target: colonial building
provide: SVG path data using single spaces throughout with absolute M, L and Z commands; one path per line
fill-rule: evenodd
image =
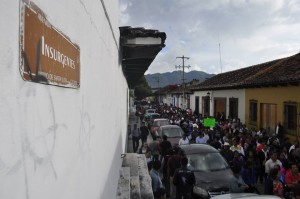
M 294 138 L 298 138 L 300 131 L 300 71 L 300 53 L 296 55 L 244 68 L 237 70 L 219 74 L 205 81 L 192 89 L 194 92 L 191 96 L 191 108 L 205 115 L 215 116 L 219 112 L 224 112 L 227 117 L 237 117 L 249 127 L 253 127 L 257 129 L 264 128 L 270 133 L 274 133 L 276 124 L 281 121 L 285 128 L 286 136 L 290 136 Z

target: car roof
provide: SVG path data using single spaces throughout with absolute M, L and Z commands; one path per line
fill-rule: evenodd
M 180 128 L 180 129 L 182 128 L 176 125 L 165 125 L 160 127 L 161 128 Z
M 180 145 L 180 147 L 185 153 L 185 154 L 189 155 L 187 154 L 197 154 L 214 153 L 218 153 L 219 151 L 213 147 L 209 145 L 205 144 L 191 144 L 187 145 Z
M 158 113 L 149 113 L 149 115 L 161 115 Z
M 158 118 L 154 119 L 154 121 L 168 121 L 170 119 L 162 118 Z
M 165 121 L 169 122 L 169 119 L 163 118 L 156 118 L 152 121 L 155 122 L 161 121 Z
M 154 111 L 155 113 L 156 109 L 146 109 L 146 111 Z
M 273 195 L 260 195 L 253 193 L 232 193 L 228 194 L 225 194 L 213 197 L 215 198 L 213 199 L 279 199 L 280 197 Z

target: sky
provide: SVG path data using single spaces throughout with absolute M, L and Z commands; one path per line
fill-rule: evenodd
M 119 0 L 120 17 L 119 26 L 143 27 L 147 29 L 153 29 L 166 33 L 167 37 L 165 42 L 166 46 L 159 53 L 146 72 L 146 74 L 162 73 L 183 69 L 174 66 L 183 66 L 182 59 L 176 57 L 186 56 L 185 66 L 191 66 L 185 69 L 186 73 L 193 70 L 201 71 L 212 74 L 217 74 L 242 68 L 293 55 L 300 52 L 300 0 Z

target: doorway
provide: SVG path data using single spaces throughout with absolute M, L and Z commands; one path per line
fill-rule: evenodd
M 275 128 L 277 123 L 277 105 L 275 104 L 262 103 L 260 109 L 261 107 L 261 115 L 260 119 L 261 123 L 260 124 L 261 128 L 264 128 L 269 135 L 275 132 Z

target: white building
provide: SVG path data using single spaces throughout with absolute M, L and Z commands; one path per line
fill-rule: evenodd
M 209 116 L 217 116 L 218 111 L 220 113 L 224 112 L 226 117 L 231 116 L 240 118 L 240 120 L 243 124 L 245 121 L 245 89 L 226 89 L 222 90 L 207 90 L 199 91 L 195 90 L 190 96 L 190 106 L 193 111 L 197 111 L 204 116 L 204 115 Z
M 0 55 L 0 84 L 1 88 L 0 101 L 0 198 L 11 199 L 54 199 L 104 199 L 115 198 L 121 163 L 121 155 L 126 149 L 129 95 L 127 90 L 135 84 L 136 79 L 144 73 L 159 51 L 152 55 L 152 60 L 135 59 L 136 53 L 129 48 L 138 46 L 146 55 L 148 50 L 142 45 L 155 46 L 158 50 L 163 47 L 164 39 L 160 38 L 151 39 L 151 35 L 141 35 L 130 33 L 130 28 L 125 28 L 121 31 L 127 31 L 138 40 L 132 41 L 126 40 L 125 33 L 120 45 L 120 32 L 118 23 L 119 11 L 118 0 L 46 1 L 29 0 L 19 1 L 4 0 L 0 9 L 1 20 Z M 131 52 L 131 61 L 140 61 L 138 65 L 126 60 L 124 52 Z M 137 67 L 142 65 L 143 69 L 135 69 L 131 67 L 131 63 Z M 139 71 L 134 77 L 130 70 Z M 141 29 L 141 33 L 147 32 Z M 119 57 L 123 51 L 123 57 Z

